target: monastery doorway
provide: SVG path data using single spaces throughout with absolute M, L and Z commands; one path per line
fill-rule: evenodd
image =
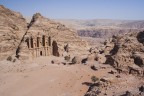
M 40 56 L 42 56 L 42 51 L 40 51 Z

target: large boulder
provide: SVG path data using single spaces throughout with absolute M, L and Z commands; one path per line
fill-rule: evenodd
M 143 53 L 138 52 L 140 53 L 135 53 L 133 54 L 134 62 L 135 64 L 141 67 L 143 67 L 144 65 L 144 57 Z
M 136 70 L 143 70 L 144 72 L 143 68 L 144 64 L 143 52 L 144 54 L 143 37 L 143 32 L 134 32 L 136 33 L 126 34 L 123 36 L 113 36 L 112 40 L 108 42 L 107 41 L 105 45 L 106 46 L 107 44 L 112 44 L 113 42 L 113 46 L 114 45 L 108 53 L 111 53 L 106 55 L 107 58 L 106 63 L 107 63 L 111 64 L 114 68 L 123 70 L 125 71 L 126 69 L 128 73 L 130 73 L 134 71 L 128 72 L 130 71 L 129 68 L 133 68 L 133 71 L 134 69 L 137 74 Z M 136 65 L 139 68 L 134 67 L 132 67 Z M 106 47 L 104 47 L 106 48 L 108 47 Z M 106 50 L 108 49 L 104 49 Z
M 89 88 L 85 95 L 83 96 L 99 96 L 99 95 L 101 92 L 100 87 L 101 87 L 99 83 L 95 84 L 92 84 Z
M 81 64 L 82 62 L 82 58 L 80 56 L 76 56 L 72 59 L 72 63 L 75 64 Z
M 94 54 L 89 54 L 87 58 L 87 61 L 92 62 L 97 61 L 102 64 L 106 62 L 106 58 L 105 55 L 97 53 L 92 53 Z
M 89 54 L 87 58 L 87 61 L 95 61 L 96 59 L 96 54 L 94 53 L 90 54 Z
M 106 62 L 106 58 L 105 55 L 101 54 L 97 54 L 96 57 L 96 61 L 97 61 L 102 64 L 104 64 Z

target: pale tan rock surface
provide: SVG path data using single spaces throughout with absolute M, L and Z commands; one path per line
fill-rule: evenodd
M 87 50 L 88 48 L 88 46 L 86 42 L 79 38 L 76 32 L 72 31 L 72 30 L 67 28 L 63 25 L 59 23 L 57 23 L 53 21 L 42 16 L 41 15 L 40 13 L 35 13 L 29 25 L 29 28 L 26 34 L 25 34 L 23 42 L 22 42 L 20 47 L 27 46 L 26 43 L 27 38 L 32 38 L 34 42 L 28 41 L 33 44 L 33 49 L 31 45 L 30 47 L 31 47 L 30 56 L 33 57 L 37 57 L 41 55 L 46 56 L 52 55 L 57 56 L 63 56 L 61 55 L 65 52 L 68 52 L 70 54 L 80 54 Z M 23 50 L 20 50 L 20 54 L 18 55 L 22 56 L 23 52 L 25 54 L 26 52 L 24 51 L 30 50 L 30 48 L 23 48 Z M 68 45 L 69 49 L 68 47 L 69 50 L 66 50 L 64 47 Z M 39 46 L 38 46 L 37 42 L 39 42 Z M 39 37 L 39 41 L 38 40 Z M 44 38 L 44 42 L 43 40 Z
M 144 73 L 143 64 L 144 66 L 143 59 L 144 61 L 143 56 L 143 51 L 144 53 L 143 48 L 144 48 L 143 43 L 143 36 L 144 32 L 143 31 L 141 32 L 137 32 L 129 34 L 127 34 L 123 36 L 113 36 L 112 40 L 106 43 L 105 46 L 106 46 L 104 50 L 105 53 L 107 53 L 106 55 L 108 62 L 106 63 L 108 63 L 115 67 L 116 68 L 124 70 L 128 70 L 128 73 L 136 74 L 139 75 L 144 76 L 143 71 Z M 111 45 L 108 49 L 107 45 Z M 111 51 L 110 49 L 111 47 Z
M 9 55 L 10 56 L 11 56 L 15 54 L 16 54 L 16 49 L 19 44 L 20 44 L 21 40 L 27 29 L 27 25 L 26 21 L 21 14 L 10 10 L 1 5 L 0 6 L 0 60 L 7 59 Z
M 15 12 L 8 9 L 3 6 L 0 6 L 0 21 L 1 19 L 0 26 L 0 54 L 1 52 L 0 59 L 2 60 L 7 59 L 10 55 L 12 59 L 16 57 L 21 60 L 24 60 L 41 56 L 47 56 L 51 55 L 58 56 L 62 56 L 64 52 L 68 52 L 70 54 L 74 55 L 81 54 L 81 53 L 85 54 L 84 52 L 88 49 L 88 45 L 87 42 L 80 38 L 78 36 L 76 32 L 70 29 L 59 23 L 53 21 L 45 17 L 44 17 L 39 13 L 34 14 L 34 15 L 30 23 L 28 25 L 27 23 L 20 13 Z M 68 48 L 66 50 L 65 48 L 68 44 Z

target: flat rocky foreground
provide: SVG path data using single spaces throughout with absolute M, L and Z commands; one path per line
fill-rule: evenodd
M 135 93 L 139 92 L 138 88 L 137 87 L 144 83 L 143 79 L 139 80 L 141 79 L 135 77 L 131 75 L 120 74 L 116 73 L 114 74 L 110 74 L 111 70 L 115 71 L 111 66 L 102 64 L 96 64 L 99 66 L 97 71 L 92 70 L 89 65 L 78 64 L 72 65 L 55 64 L 51 64 L 51 60 L 56 59 L 60 61 L 63 61 L 63 59 L 59 57 L 56 57 L 58 58 L 51 56 L 53 57 L 41 57 L 32 61 L 20 63 L 20 62 L 13 63 L 8 61 L 1 61 L 0 64 L 0 96 L 84 96 L 92 83 L 93 83 L 91 80 L 91 76 L 95 76 L 99 78 L 103 78 L 111 82 L 111 84 L 110 85 L 103 88 L 102 87 L 101 94 L 103 94 L 98 96 L 104 96 L 104 94 L 107 94 L 107 96 L 111 96 L 114 94 L 120 94 L 125 91 L 128 90 Z M 121 76 L 118 79 L 117 76 Z

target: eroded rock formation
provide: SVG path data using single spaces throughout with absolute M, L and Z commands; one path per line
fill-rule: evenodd
M 18 55 L 23 56 L 26 52 L 24 51 L 29 50 L 30 55 L 30 56 L 34 57 L 45 56 L 51 55 L 58 56 L 62 56 L 62 55 L 65 51 L 73 54 L 77 52 L 79 52 L 81 53 L 82 51 L 87 49 L 87 43 L 81 39 L 77 36 L 76 32 L 73 31 L 67 28 L 63 25 L 59 23 L 57 23 L 46 18 L 42 16 L 38 13 L 37 13 L 33 16 L 32 20 L 29 25 L 29 28 L 24 37 L 23 43 L 22 41 L 20 48 L 21 47 L 22 49 L 19 53 Z M 69 45 L 69 50 L 65 49 L 65 45 L 66 46 Z M 28 48 L 28 47 L 31 42 L 31 48 Z M 77 46 L 83 46 L 83 49 L 82 49 Z M 24 46 L 27 47 L 27 48 L 23 48 Z M 29 56 L 28 52 L 27 55 L 28 55 L 27 57 Z M 29 42 L 29 43 L 27 42 L 28 40 Z
M 127 34 L 123 36 L 113 36 L 113 38 L 107 42 L 106 43 L 105 45 L 112 45 L 107 49 L 107 46 L 105 46 L 104 52 L 106 53 L 107 60 L 109 64 L 110 64 L 116 68 L 120 69 L 124 71 L 124 69 L 125 71 L 126 69 L 129 74 L 136 74 L 134 75 L 144 76 L 143 71 L 144 73 L 144 67 L 143 69 L 144 64 L 143 61 L 144 63 L 143 52 L 144 52 L 143 49 L 144 48 L 143 43 L 143 35 L 142 35 L 144 32 L 134 32 L 136 33 Z
M 26 21 L 22 16 L 20 13 L 17 13 L 8 9 L 3 6 L 0 6 L 0 21 L 1 19 L 0 26 L 0 54 L 1 52 L 0 59 L 2 60 L 7 58 L 10 56 L 16 57 L 20 59 L 26 59 L 33 58 L 41 56 L 47 56 L 51 55 L 58 56 L 62 56 L 62 55 L 65 51 L 68 52 L 70 53 L 68 54 L 76 54 L 83 53 L 84 50 L 87 50 L 87 43 L 78 37 L 77 33 L 74 31 L 65 27 L 65 26 L 59 23 L 53 21 L 49 19 L 44 17 L 39 13 L 34 14 L 34 15 L 30 23 L 27 25 Z M 68 45 L 69 45 L 66 49 L 64 47 Z M 77 47 L 80 46 L 82 47 Z
M 10 10 L 1 5 L 0 6 L 0 60 L 6 59 L 10 56 L 12 56 L 13 57 L 16 51 L 18 45 L 20 44 L 21 40 L 21 39 L 25 33 L 27 29 L 27 25 L 26 21 L 21 14 Z
M 105 38 L 103 39 L 107 38 L 107 39 L 112 37 L 113 35 L 117 35 L 121 34 L 125 35 L 123 34 L 128 33 L 138 32 L 142 30 L 144 30 L 144 29 L 140 29 L 136 28 L 135 29 L 129 28 L 125 29 L 127 28 L 87 28 L 89 29 L 84 29 L 78 30 L 78 34 L 81 36 L 87 37 L 100 38 Z

